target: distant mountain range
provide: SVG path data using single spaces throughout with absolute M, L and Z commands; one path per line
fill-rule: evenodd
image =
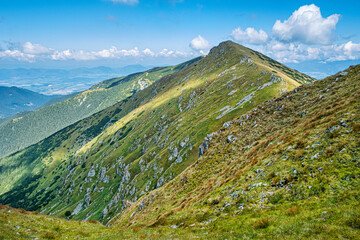
M 0 118 L 4 118 L 12 115 L 22 111 L 27 111 L 32 110 L 42 105 L 46 102 L 53 98 L 59 97 L 55 95 L 50 96 L 37 93 L 26 89 L 15 87 L 8 87 L 0 86 Z
M 136 72 L 140 72 L 150 68 L 140 65 L 130 65 L 119 68 L 112 68 L 103 66 L 92 68 L 84 68 L 86 67 L 71 69 L 27 69 L 23 68 L 9 69 L 0 69 L 0 86 L 11 86 L 22 87 L 37 92 L 48 95 L 59 94 L 63 95 L 85 90 L 104 79 L 127 75 Z

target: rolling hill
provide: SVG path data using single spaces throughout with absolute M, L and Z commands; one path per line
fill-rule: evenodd
M 47 102 L 42 108 L 9 120 L 0 125 L 0 157 L 1 157 L 36 143 L 41 140 L 49 136 L 65 127 L 108 107 L 130 96 L 135 92 L 140 90 L 153 83 L 162 77 L 178 70 L 199 59 L 198 58 L 177 66 L 156 68 L 143 72 L 141 72 L 118 78 L 115 78 L 98 83 L 91 88 L 78 94 L 66 96 L 65 99 L 59 98 L 54 98 L 53 101 Z
M 175 178 L 198 159 L 208 148 L 209 134 L 230 125 L 233 118 L 247 112 L 263 102 L 279 96 L 313 79 L 287 67 L 255 51 L 228 41 L 212 49 L 208 56 L 162 78 L 149 86 L 120 102 L 93 115 L 65 128 L 40 142 L 25 149 L 0 159 L 0 203 L 63 217 L 67 216 L 73 219 L 93 219 L 106 223 L 113 217 L 142 196 Z M 110 80 L 92 88 L 92 91 L 117 86 L 118 81 Z

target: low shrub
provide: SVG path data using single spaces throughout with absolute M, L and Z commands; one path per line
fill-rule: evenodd
M 256 221 L 253 225 L 253 229 L 263 229 L 268 227 L 269 226 L 269 222 L 268 218 L 263 218 L 265 219 L 262 219 L 258 221 Z

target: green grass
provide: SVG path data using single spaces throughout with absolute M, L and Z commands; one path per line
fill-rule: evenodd
M 109 107 L 130 96 L 134 93 L 143 89 L 146 86 L 139 83 L 146 83 L 150 85 L 165 76 L 175 72 L 200 59 L 196 58 L 182 64 L 168 67 L 156 68 L 122 77 L 103 81 L 95 85 L 91 88 L 63 101 L 44 107 L 15 119 L 10 120 L 0 125 L 0 157 L 7 155 L 29 146 L 38 142 L 60 130 L 80 120 Z
M 360 234 L 359 175 L 360 111 L 360 65 L 348 68 L 346 76 L 335 75 L 300 87 L 279 97 L 262 102 L 267 95 L 278 93 L 285 87 L 282 82 L 262 89 L 254 94 L 252 101 L 218 119 L 218 111 L 227 105 L 235 106 L 238 101 L 262 85 L 265 81 L 258 80 L 257 85 L 244 81 L 255 78 L 264 68 L 252 65 L 245 67 L 240 65 L 239 73 L 246 75 L 237 80 L 236 87 L 241 88 L 234 99 L 223 93 L 230 91 L 226 86 L 231 76 L 216 77 L 223 69 L 194 77 L 181 87 L 181 80 L 191 72 L 210 64 L 216 62 L 222 45 L 207 58 L 162 80 L 120 105 L 128 111 L 115 113 L 120 104 L 68 128 L 51 140 L 56 144 L 59 137 L 66 139 L 50 152 L 54 159 L 38 158 L 47 163 L 40 179 L 28 185 L 37 184 L 33 192 L 20 192 L 28 195 L 24 199 L 27 205 L 37 190 L 56 193 L 54 200 L 39 208 L 52 215 L 64 217 L 66 212 L 74 209 L 78 203 L 83 202 L 86 189 L 90 188 L 91 204 L 71 219 L 98 219 L 109 224 L 108 228 L 101 225 L 67 220 L 36 214 L 16 213 L 8 223 L 9 213 L 5 210 L 0 210 L 0 218 L 7 230 L 3 235 L 8 238 L 16 238 L 18 222 L 27 227 L 30 222 L 38 231 L 30 234 L 36 237 L 94 239 L 322 239 L 357 239 Z M 117 120 L 86 145 L 71 149 L 74 155 L 68 158 L 69 150 L 63 150 L 84 132 L 77 130 L 106 117 Z M 188 135 L 192 149 L 180 164 L 168 159 L 175 145 L 181 151 L 180 144 Z M 198 147 L 208 132 L 217 131 L 209 142 L 209 148 L 202 157 L 198 159 Z M 101 175 L 100 168 L 104 166 L 111 182 L 105 183 L 99 179 L 90 181 L 87 177 L 90 169 L 95 169 L 97 176 Z M 182 92 L 183 101 L 191 104 L 194 98 L 198 97 L 192 108 L 182 112 L 178 109 L 179 97 L 178 92 Z M 102 209 L 115 199 L 120 200 L 108 208 L 107 218 L 102 219 Z M 160 176 L 166 178 L 163 186 L 152 190 Z M 144 136 L 157 136 L 162 140 L 155 144 Z M 122 200 L 133 201 L 121 212 Z M 230 127 L 222 127 L 223 121 L 234 120 Z M 151 186 L 142 197 L 138 195 L 147 185 Z M 226 60 L 233 58 L 235 63 L 242 56 L 230 55 Z M 134 194 L 126 193 L 127 189 L 137 189 Z M 24 239 L 31 233 L 19 232 Z M 157 131 L 155 125 L 163 128 L 167 125 L 164 131 Z M 230 62 L 223 68 L 230 69 L 234 66 Z M 155 174 L 154 163 L 158 173 L 163 168 L 162 174 Z M 227 142 L 230 135 L 237 140 Z M 14 197 L 13 192 L 1 196 Z M 121 174 L 117 174 L 121 162 L 122 169 Z M 50 224 L 55 221 L 61 221 L 60 225 Z M 55 175 L 61 176 L 52 184 Z M 155 97 L 151 93 L 155 90 L 159 92 Z M 93 190 L 105 187 L 102 192 Z M 124 169 L 128 169 L 128 180 Z M 169 136 L 165 144 L 160 146 L 165 140 Z
M 334 76 L 324 80 L 298 88 L 297 93 L 289 93 L 271 102 L 267 101 L 252 111 L 234 120 L 235 124 L 214 136 L 205 155 L 165 186 L 140 199 L 123 214 L 111 221 L 114 226 L 120 225 L 127 228 L 145 227 L 167 228 L 173 224 L 186 229 L 187 226 L 197 226 L 213 233 L 214 238 L 226 237 L 233 238 L 269 238 L 293 239 L 310 238 L 320 239 L 355 238 L 359 235 L 359 178 L 360 173 L 359 162 L 359 125 L 360 121 L 359 110 L 359 66 L 348 69 L 348 77 Z M 238 139 L 235 143 L 227 144 L 227 137 L 231 134 Z M 307 114 L 301 117 L 301 113 L 306 110 Z M 139 204 L 146 206 L 139 210 Z M 283 106 L 282 111 L 278 110 L 279 106 Z M 209 224 L 203 224 L 210 220 Z M 258 123 L 256 128 L 255 119 Z
M 139 197 L 163 185 L 178 176 L 189 166 L 198 160 L 199 146 L 206 135 L 219 130 L 224 123 L 252 109 L 264 101 L 279 96 L 281 92 L 293 89 L 300 84 L 280 70 L 276 70 L 282 78 L 269 86 L 272 73 L 268 62 L 260 59 L 251 50 L 230 42 L 226 42 L 219 45 L 205 58 L 161 79 L 147 88 L 112 106 L 66 128 L 37 144 L 0 160 L 0 166 L 7 167 L 13 165 L 10 171 L 5 171 L 0 177 L 4 182 L 0 182 L 0 189 L 3 193 L 0 198 L 1 202 L 16 207 L 39 210 L 64 218 L 67 211 L 73 211 L 80 202 L 85 206 L 79 213 L 73 215 L 71 219 L 95 219 L 105 223 L 124 209 L 123 201 L 135 202 Z M 39 169 L 41 177 L 32 182 L 26 176 L 35 175 L 35 169 Z M 251 56 L 253 63 L 239 63 L 247 55 Z M 6 182 L 13 171 L 19 171 L 14 175 L 16 182 Z M 252 93 L 252 99 L 237 105 L 242 99 Z M 88 174 L 91 169 L 95 170 L 95 176 L 90 178 Z M 89 190 L 90 201 L 85 202 L 85 195 Z M 226 105 L 233 111 L 223 112 Z M 104 168 L 105 177 L 101 179 L 102 168 Z M 102 213 L 106 206 L 107 214 L 103 217 Z M 110 86 L 116 82 L 110 81 L 105 84 Z M 35 166 L 30 168 L 27 162 Z

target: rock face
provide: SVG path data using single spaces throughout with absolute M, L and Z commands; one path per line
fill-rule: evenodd
M 146 80 L 142 78 L 143 79 L 139 79 L 138 82 L 140 90 L 142 90 L 148 87 L 149 85 L 148 81 L 146 81 Z
M 199 148 L 199 158 L 203 155 L 206 150 L 208 150 L 209 146 L 208 145 L 208 139 L 206 136 L 205 139 L 202 143 Z
M 81 201 L 76 207 L 71 214 L 71 215 L 75 215 L 79 213 L 82 209 L 83 208 L 83 204 Z
M 94 169 L 91 169 L 88 174 L 88 177 L 94 177 L 96 173 Z
M 240 60 L 239 64 L 243 64 L 244 63 L 248 65 L 252 65 L 253 64 L 253 60 L 248 56 L 245 56 Z

